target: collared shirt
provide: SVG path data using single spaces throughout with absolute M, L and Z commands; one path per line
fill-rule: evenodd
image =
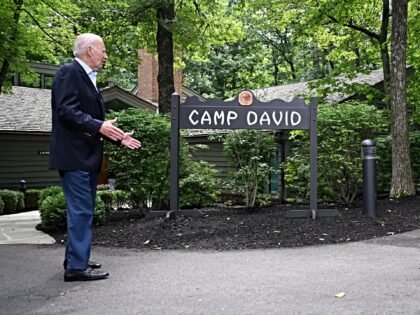
M 95 87 L 96 87 L 96 80 L 97 72 L 91 69 L 84 61 L 77 57 L 75 59 L 83 68 L 91 80 Z

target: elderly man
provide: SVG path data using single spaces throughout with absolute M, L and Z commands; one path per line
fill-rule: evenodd
M 92 225 L 96 194 L 97 176 L 100 170 L 103 152 L 103 139 L 133 149 L 139 148 L 142 144 L 132 136 L 134 132 L 126 133 L 114 125 L 117 119 L 105 121 L 104 101 L 96 85 L 96 74 L 103 66 L 107 59 L 105 46 L 100 36 L 93 34 L 81 34 L 76 38 L 73 51 L 75 57 L 74 61 L 61 67 L 57 72 L 54 78 L 52 90 L 52 130 L 50 150 L 50 168 L 58 170 L 67 204 L 67 243 L 64 262 L 65 271 L 64 276 L 64 281 L 79 281 L 105 279 L 109 276 L 108 272 L 99 271 L 100 264 L 90 261 L 92 234 Z

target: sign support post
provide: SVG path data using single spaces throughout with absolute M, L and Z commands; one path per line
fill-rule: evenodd
M 312 217 L 315 219 L 316 214 L 317 210 L 317 104 L 317 98 L 311 98 L 310 109 L 310 209 L 312 213 Z
M 174 211 L 178 210 L 179 198 L 179 113 L 180 97 L 177 93 L 173 93 L 171 97 L 171 129 L 170 164 L 170 211 Z

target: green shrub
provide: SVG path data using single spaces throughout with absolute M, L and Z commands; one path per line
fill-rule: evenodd
M 135 206 L 143 208 L 147 208 L 147 200 L 151 201 L 155 209 L 167 206 L 169 201 L 169 161 L 170 127 L 169 120 L 170 119 L 141 110 L 135 109 L 128 109 L 115 113 L 111 113 L 110 118 L 118 117 L 118 126 L 125 130 L 135 130 L 134 137 L 138 138 L 142 143 L 142 147 L 137 150 L 130 150 L 105 143 L 106 154 L 108 157 L 108 170 L 116 175 L 116 186 L 129 193 Z
M 30 189 L 26 191 L 25 196 L 25 209 L 30 210 L 34 210 L 39 209 L 39 202 L 41 191 L 42 190 L 36 189 Z
M 218 201 L 220 192 L 217 188 L 218 182 L 216 178 L 217 170 L 213 168 L 205 161 L 198 162 L 194 162 L 190 163 L 187 172 L 188 175 L 181 179 L 179 183 L 180 194 L 179 198 L 180 208 L 200 207 L 210 205 Z
M 3 214 L 4 210 L 4 205 L 5 207 L 4 202 L 1 196 L 0 197 L 0 215 Z
M 392 144 L 391 135 L 379 137 L 376 141 L 377 155 L 377 184 L 378 192 L 389 193 L 390 189 L 392 174 Z M 410 147 L 410 152 L 412 167 L 414 181 L 415 185 L 420 186 L 420 159 L 418 158 L 420 155 L 420 130 L 411 132 L 409 135 Z
M 63 192 L 58 192 L 60 193 L 55 193 L 48 196 L 44 196 L 40 209 L 41 221 L 41 226 L 43 230 L 49 231 L 60 230 L 66 228 L 66 203 Z
M 41 206 L 43 202 L 47 197 L 58 194 L 62 192 L 63 192 L 61 186 L 51 186 L 41 190 L 38 203 L 39 205 L 40 206 Z
M 93 221 L 95 225 L 100 225 L 104 223 L 106 216 L 106 207 L 103 201 L 97 196 L 96 198 L 95 205 L 94 213 L 94 217 Z
M 114 192 L 109 190 L 100 190 L 96 192 L 99 197 L 103 202 L 107 211 L 111 210 L 114 206 L 116 202 L 116 198 Z
M 130 194 L 121 190 L 113 190 L 115 191 L 107 190 L 101 190 L 97 192 L 97 194 L 104 203 L 107 211 L 114 209 L 118 209 L 123 207 L 124 206 L 130 205 Z
M 346 203 L 351 203 L 361 191 L 362 175 L 361 142 L 366 139 L 375 140 L 378 134 L 385 134 L 388 130 L 388 124 L 386 115 L 375 107 L 364 104 L 348 103 L 336 106 L 328 105 L 320 106 L 318 110 L 318 199 L 324 201 L 335 201 L 340 200 Z M 289 189 L 298 193 L 298 201 L 307 201 L 309 197 L 309 131 L 296 130 L 291 132 L 291 139 L 294 145 L 291 150 L 291 155 L 285 166 L 285 178 Z
M 420 130 L 416 130 L 418 131 L 411 132 L 409 136 L 410 142 L 410 149 L 412 166 L 413 172 L 413 176 L 415 184 L 419 189 L 420 187 L 420 157 Z
M 116 113 L 112 113 L 109 118 L 118 117 L 118 126 L 125 130 L 135 130 L 134 136 L 142 142 L 142 147 L 137 150 L 130 150 L 118 147 L 108 143 L 105 144 L 105 149 L 108 160 L 108 166 L 110 173 L 115 174 L 116 180 L 116 186 L 126 192 L 129 192 L 131 203 L 134 207 L 157 209 L 167 209 L 169 204 L 170 133 L 170 122 L 168 117 L 157 115 L 136 109 L 128 109 Z M 200 174 L 192 175 L 192 172 L 201 169 L 196 167 L 190 167 L 191 162 L 185 142 L 181 137 L 180 146 L 180 182 L 186 178 L 191 178 L 185 181 L 190 181 L 193 176 L 200 176 Z M 180 191 L 180 195 L 192 195 L 192 189 L 196 189 L 195 195 L 199 193 L 202 187 L 189 185 L 188 189 L 188 193 Z M 199 200 L 205 201 L 206 198 L 196 199 L 189 204 L 195 203 Z M 210 176 L 209 171 L 205 176 Z M 121 206 L 122 202 L 116 202 Z
M 52 194 L 46 197 L 42 203 L 40 208 L 41 220 L 41 229 L 47 231 L 52 231 L 61 230 L 66 228 L 66 207 L 67 207 L 63 191 L 56 194 L 56 190 L 51 190 Z M 96 201 L 96 205 L 94 213 L 94 224 L 100 224 L 104 222 L 106 209 L 105 205 L 97 195 Z
M 18 199 L 18 201 L 16 207 L 16 212 L 19 212 L 25 209 L 25 197 L 24 193 L 19 191 L 20 192 L 16 192 Z
M 3 213 L 8 214 L 17 212 L 19 200 L 19 196 L 18 192 L 10 190 L 4 189 L 5 190 L 0 190 L 0 196 L 4 203 L 4 208 Z
M 272 166 L 272 161 L 275 156 L 277 148 L 276 141 L 274 133 L 254 130 L 239 130 L 228 133 L 224 141 L 224 150 L 228 158 L 228 163 L 235 169 L 228 185 L 235 193 L 243 194 L 245 197 L 245 203 L 246 207 L 253 207 L 261 203 L 266 203 L 268 193 L 267 189 L 269 182 L 269 175 L 275 172 Z
M 130 194 L 124 191 L 120 190 L 115 190 L 113 192 L 115 199 L 115 208 L 118 209 L 122 208 L 125 206 L 131 206 L 130 198 Z

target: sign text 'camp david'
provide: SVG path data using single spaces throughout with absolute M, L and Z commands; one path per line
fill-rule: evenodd
M 310 107 L 305 104 L 303 100 L 294 99 L 292 103 L 281 100 L 269 102 L 261 102 L 255 99 L 252 93 L 248 91 L 243 91 L 238 97 L 231 101 L 224 102 L 219 100 L 211 100 L 206 102 L 202 102 L 196 98 L 188 98 L 179 108 L 179 127 L 189 129 L 289 129 L 310 129 Z
M 309 117 L 306 110 L 288 110 L 262 109 L 251 110 L 248 108 L 239 108 L 235 110 L 223 110 L 212 108 L 204 110 L 196 109 L 186 110 L 181 114 L 181 118 L 185 123 L 184 128 L 221 128 L 225 129 L 236 128 L 252 128 L 257 129 L 261 128 L 266 129 L 309 129 Z M 182 116 L 187 115 L 186 119 Z

